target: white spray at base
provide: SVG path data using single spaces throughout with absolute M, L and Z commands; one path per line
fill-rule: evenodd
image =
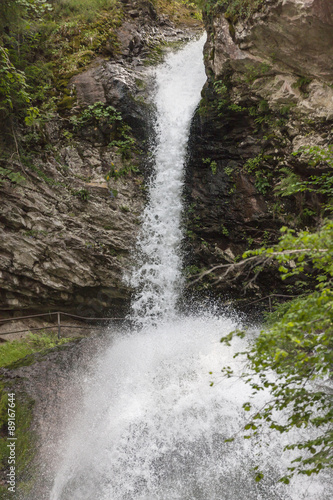
M 263 445 L 243 439 L 241 431 L 244 424 L 242 404 L 249 399 L 249 388 L 239 378 L 231 379 L 215 378 L 216 384 L 210 388 L 211 371 L 218 373 L 222 366 L 229 365 L 239 374 L 243 368 L 241 358 L 233 359 L 233 352 L 244 349 L 244 341 L 235 340 L 231 350 L 219 343 L 219 338 L 237 327 L 237 320 L 208 312 L 186 317 L 177 316 L 175 306 L 181 282 L 181 261 L 179 250 L 182 234 L 180 226 L 184 155 L 191 117 L 200 97 L 200 90 L 204 80 L 201 41 L 191 43 L 183 50 L 173 55 L 156 71 L 157 91 L 155 100 L 157 108 L 157 124 L 156 175 L 150 185 L 149 204 L 144 214 L 143 227 L 138 244 L 140 264 L 133 273 L 132 282 L 138 289 L 132 309 L 139 328 L 129 333 L 119 334 L 105 352 L 95 362 L 95 372 L 84 382 L 85 394 L 81 410 L 63 439 L 61 460 L 57 470 L 50 498 L 54 500 L 329 500 L 333 495 L 325 484 L 302 478 L 287 486 L 276 482 L 283 470 L 283 445 L 278 439 L 263 435 Z M 266 476 L 258 485 L 254 480 L 253 467 L 258 465 Z M 225 439 L 237 433 L 234 443 L 224 443 Z M 257 405 L 262 405 L 267 395 L 261 395 Z
M 231 348 L 225 348 L 218 340 L 237 326 L 234 319 L 219 316 L 201 314 L 196 317 L 178 318 L 167 324 L 142 330 L 117 338 L 96 364 L 95 374 L 86 381 L 84 404 L 79 415 L 72 424 L 63 442 L 63 459 L 55 479 L 51 500 L 331 500 L 332 492 L 324 482 L 320 483 L 303 477 L 288 486 L 277 483 L 286 466 L 280 438 L 275 435 L 265 435 L 256 442 L 243 439 L 244 413 L 241 405 L 249 399 L 250 389 L 237 378 L 227 379 L 214 375 L 215 384 L 210 388 L 211 370 L 217 375 L 224 364 L 230 366 L 239 374 L 244 368 L 240 358 L 233 359 L 233 354 L 245 348 L 242 340 L 237 340 Z M 254 466 L 258 466 L 265 476 L 260 484 L 254 481 Z M 232 443 L 224 443 L 225 439 L 235 435 L 237 439 Z M 262 394 L 256 402 L 261 407 L 266 396 Z

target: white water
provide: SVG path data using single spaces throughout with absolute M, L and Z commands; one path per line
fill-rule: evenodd
M 194 111 L 199 102 L 201 90 L 206 79 L 202 57 L 204 37 L 197 41 L 190 43 L 183 50 L 169 56 L 165 64 L 159 67 L 156 73 L 156 92 L 154 101 L 156 108 L 156 123 L 155 174 L 152 178 L 149 193 L 149 202 L 142 216 L 142 230 L 137 244 L 138 264 L 129 281 L 137 291 L 132 306 L 133 316 L 137 323 L 147 325 L 154 319 L 170 321 L 175 315 L 175 306 L 181 286 L 181 265 L 180 246 L 182 239 L 181 219 L 182 209 L 183 169 L 190 124 Z
M 222 366 L 228 365 L 237 371 L 242 370 L 241 361 L 233 359 L 232 353 L 245 347 L 238 340 L 230 350 L 219 343 L 219 338 L 236 327 L 237 320 L 208 312 L 181 318 L 176 312 L 176 301 L 181 285 L 181 259 L 179 250 L 182 234 L 180 222 L 182 207 L 181 200 L 184 156 L 191 117 L 200 97 L 200 90 L 204 80 L 201 41 L 191 43 L 182 51 L 169 57 L 166 64 L 156 69 L 157 90 L 155 99 L 157 110 L 156 176 L 151 182 L 149 204 L 144 214 L 142 231 L 138 244 L 140 263 L 133 273 L 132 282 L 138 289 L 133 305 L 133 314 L 140 328 L 129 333 L 119 333 L 110 346 L 95 362 L 95 373 L 82 382 L 85 392 L 84 402 L 77 418 L 69 425 L 61 446 L 62 456 L 57 466 L 50 500 L 317 500 L 327 500 L 332 497 L 325 484 L 295 481 L 289 488 L 275 482 L 283 468 L 282 445 L 275 439 L 267 439 L 261 448 L 251 441 L 243 441 L 241 432 L 234 443 L 224 443 L 224 439 L 240 429 L 244 424 L 241 406 L 249 397 L 249 388 L 238 379 L 223 380 L 214 374 L 215 385 L 210 388 L 211 372 L 218 373 Z M 265 480 L 258 485 L 254 482 L 251 468 L 258 464 L 265 474 Z

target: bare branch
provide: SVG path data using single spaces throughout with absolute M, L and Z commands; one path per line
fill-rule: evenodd
M 306 248 L 304 249 L 297 249 L 285 250 L 278 252 L 265 253 L 247 258 L 237 262 L 225 264 L 219 264 L 205 271 L 193 276 L 194 280 L 187 285 L 189 287 L 202 280 L 205 276 L 210 275 L 217 270 L 224 269 L 226 270 L 211 284 L 216 284 L 227 277 L 234 272 L 238 271 L 232 278 L 228 278 L 229 281 L 236 281 L 242 272 L 244 267 L 247 267 L 250 263 L 250 268 L 245 279 L 246 282 L 254 266 L 259 264 L 264 266 L 271 263 L 273 257 L 288 255 L 292 255 L 315 251 L 312 249 Z M 255 275 L 246 286 L 248 286 L 255 281 L 261 271 L 259 269 Z M 324 253 L 328 252 L 328 249 L 316 249 L 315 252 L 320 253 Z

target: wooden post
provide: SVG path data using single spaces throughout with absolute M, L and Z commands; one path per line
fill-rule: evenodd
M 62 313 L 58 312 L 57 314 L 58 324 L 58 339 L 60 339 L 61 333 L 61 327 L 60 314 Z
M 272 303 L 271 296 L 269 296 L 269 309 L 271 313 L 272 311 Z

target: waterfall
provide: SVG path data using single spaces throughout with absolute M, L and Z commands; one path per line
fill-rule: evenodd
M 156 145 L 154 153 L 155 163 L 155 170 L 149 185 L 149 202 L 142 216 L 142 229 L 137 244 L 137 265 L 129 281 L 137 292 L 132 305 L 132 315 L 136 322 L 145 325 L 157 319 L 161 322 L 164 318 L 169 321 L 175 314 L 177 297 L 181 288 L 181 265 L 180 246 L 182 239 L 181 218 L 182 210 L 183 168 L 191 119 L 200 98 L 200 92 L 206 79 L 202 57 L 203 44 L 205 40 L 205 36 L 199 40 L 190 43 L 181 51 L 169 55 L 165 63 L 156 70 L 156 91 L 154 100 L 156 111 Z
M 289 486 L 276 482 L 284 470 L 283 440 L 272 434 L 245 441 L 241 431 L 244 425 L 242 406 L 250 397 L 250 388 L 239 378 L 224 379 L 218 375 L 223 366 L 230 366 L 236 374 L 242 372 L 244 361 L 241 357 L 233 358 L 234 353 L 246 347 L 246 340 L 235 339 L 230 349 L 219 343 L 219 339 L 237 327 L 240 319 L 205 310 L 184 317 L 176 313 L 177 295 L 181 289 L 181 261 L 180 257 L 183 166 L 191 117 L 199 100 L 204 77 L 201 40 L 189 43 L 183 50 L 169 56 L 164 64 L 156 69 L 156 147 L 154 153 L 156 171 L 150 182 L 149 201 L 142 220 L 142 227 L 137 246 L 138 263 L 130 279 L 137 292 L 132 304 L 132 316 L 139 326 L 130 332 L 111 333 L 108 347 L 94 361 L 93 370 L 82 379 L 83 401 L 73 421 L 69 422 L 59 445 L 59 455 L 53 464 L 52 483 L 47 499 L 59 500 L 327 500 L 332 497 L 332 489 L 323 481 L 315 481 L 311 478 L 294 479 Z M 255 465 L 264 472 L 264 479 L 258 484 L 253 479 Z M 259 408 L 267 399 L 267 394 L 261 394 L 258 401 Z M 210 372 L 214 372 L 215 384 L 210 388 Z M 225 443 L 225 439 L 234 435 L 234 443 Z

